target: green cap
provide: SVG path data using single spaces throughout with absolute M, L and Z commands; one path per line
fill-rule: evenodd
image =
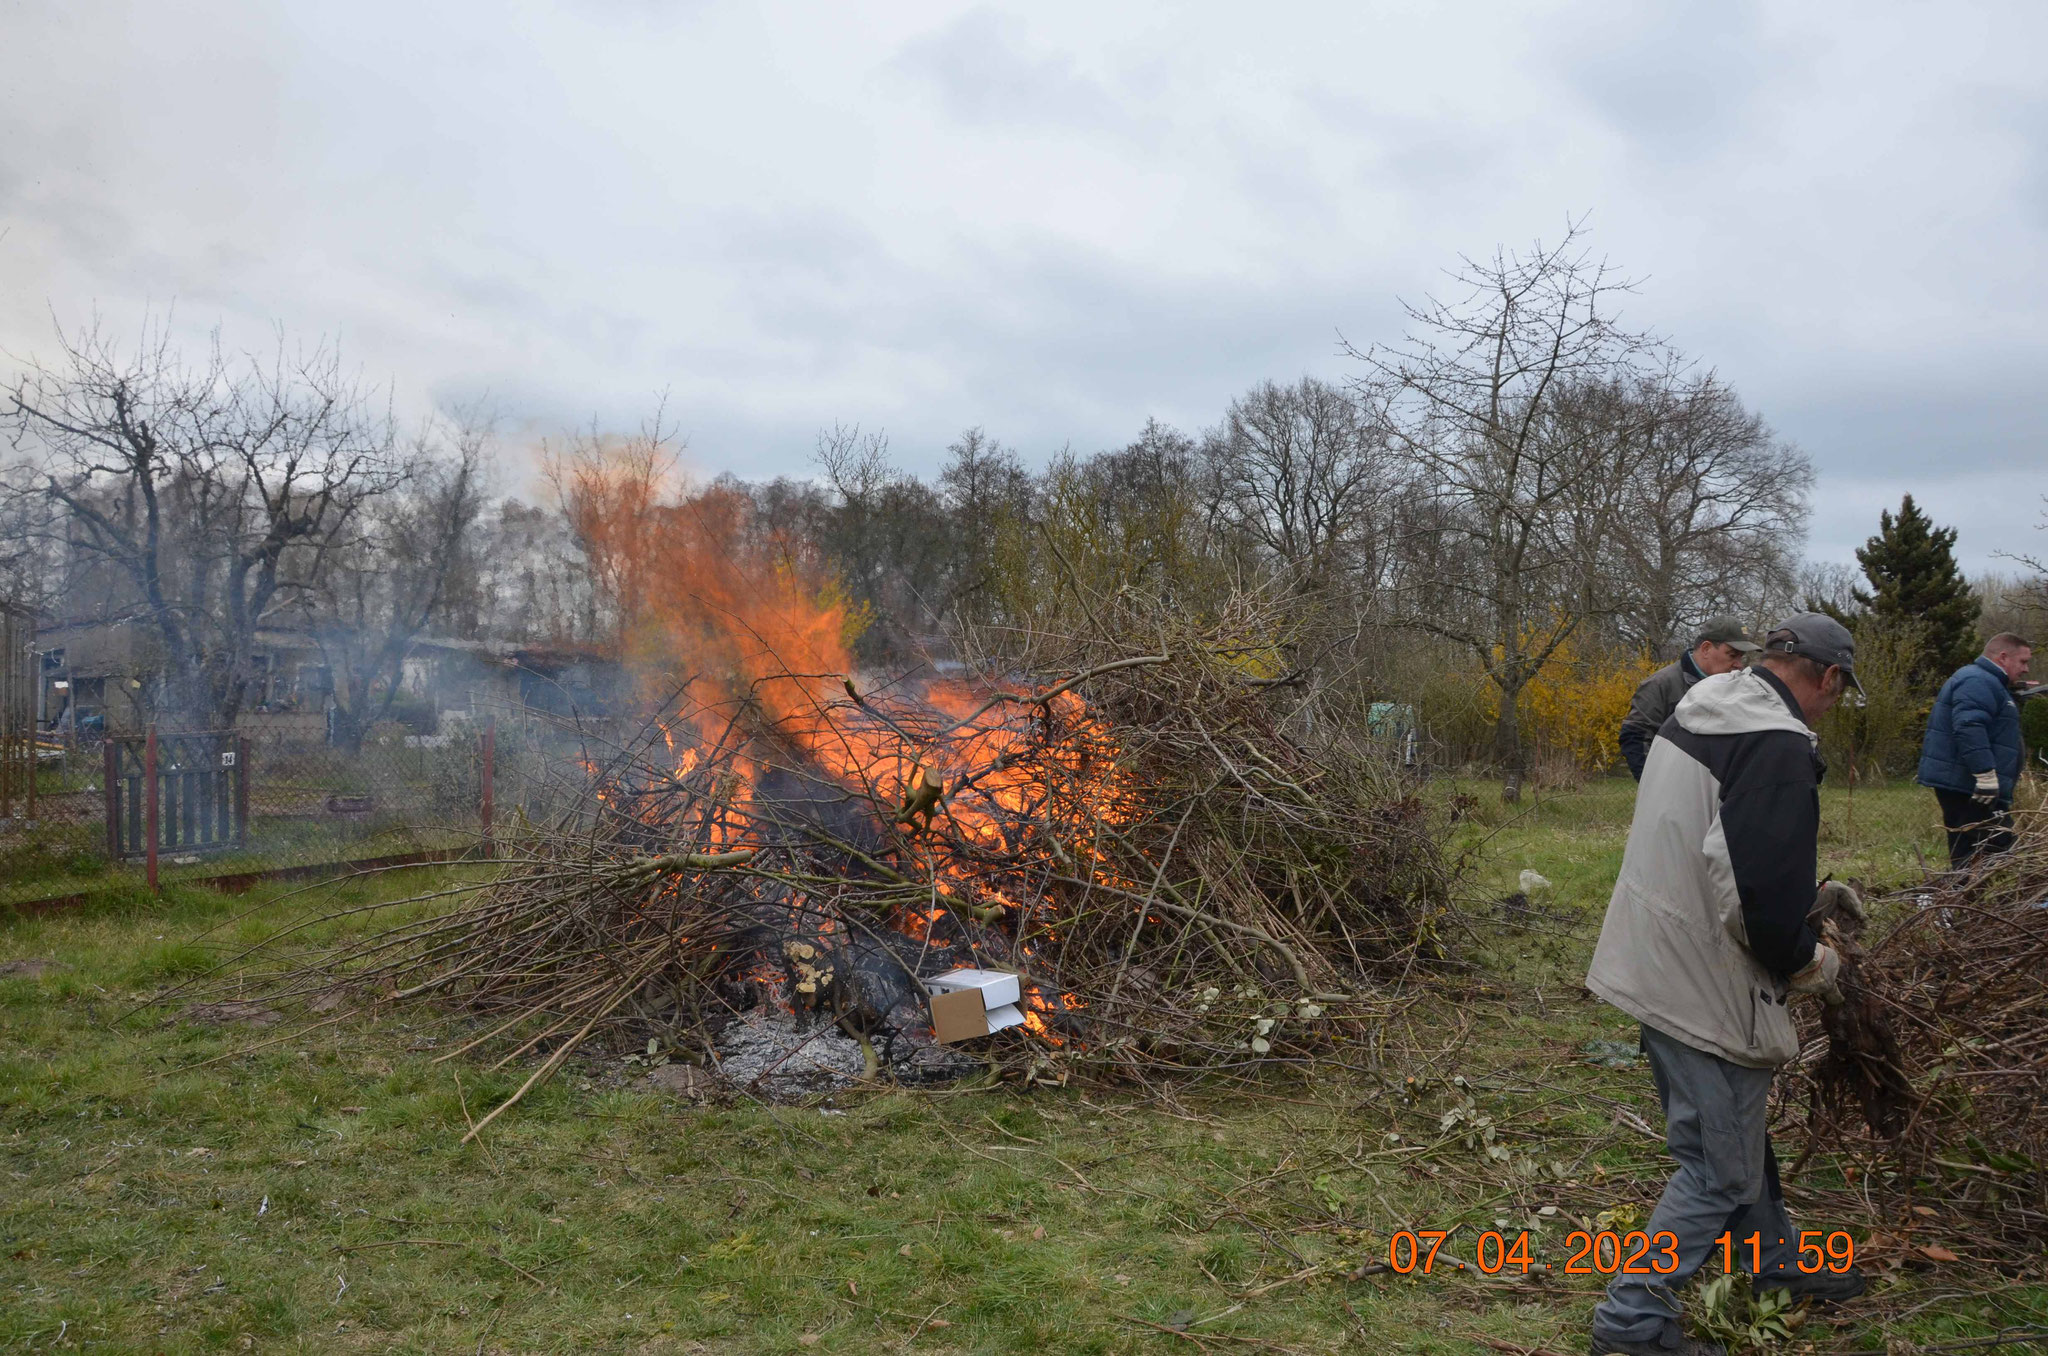
M 1695 638 L 1695 643 L 1708 642 L 1726 644 L 1744 654 L 1755 653 L 1764 647 L 1752 639 L 1739 620 L 1727 614 L 1708 618 Z

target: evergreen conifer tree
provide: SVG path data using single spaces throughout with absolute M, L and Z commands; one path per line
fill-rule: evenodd
M 1922 639 L 1922 659 L 1913 676 L 1916 683 L 1932 687 L 1973 658 L 1979 648 L 1976 627 L 1981 605 L 1959 568 L 1952 553 L 1957 530 L 1936 527 L 1907 494 L 1896 517 L 1888 511 L 1881 514 L 1880 532 L 1855 553 L 1871 586 L 1869 593 L 1858 588 L 1852 595 L 1865 617 L 1886 627 L 1916 626 Z

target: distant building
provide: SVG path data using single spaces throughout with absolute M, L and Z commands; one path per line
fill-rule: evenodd
M 49 623 L 38 630 L 35 642 L 40 671 L 39 723 L 46 732 L 92 739 L 106 734 L 137 733 L 148 721 L 146 694 L 159 673 L 152 634 L 146 626 L 130 620 L 92 620 Z M 255 674 L 236 725 L 253 733 L 320 739 L 325 731 L 325 711 L 331 688 L 320 652 L 309 636 L 289 629 L 259 629 L 253 659 Z
M 515 710 L 563 718 L 608 716 L 630 695 L 624 668 L 613 656 L 589 646 L 420 637 L 403 663 L 401 688 L 406 697 L 439 712 L 454 710 L 475 713 Z
M 390 714 L 423 736 L 438 733 L 442 715 L 526 712 L 565 718 L 608 714 L 628 691 L 618 661 L 590 647 L 467 640 L 422 636 L 401 663 L 400 692 Z M 119 619 L 59 622 L 38 628 L 33 645 L 39 681 L 35 698 L 35 723 L 50 736 L 93 740 L 103 736 L 138 733 L 149 720 L 145 695 L 158 675 L 153 633 L 145 623 Z M 335 689 L 323 651 L 310 634 L 283 628 L 258 630 L 250 685 L 235 726 L 253 736 L 316 744 L 328 739 Z

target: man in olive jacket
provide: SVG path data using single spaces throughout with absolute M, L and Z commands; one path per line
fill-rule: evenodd
M 1636 688 L 1629 712 L 1620 729 L 1619 745 L 1632 776 L 1639 782 L 1652 741 L 1688 690 L 1702 678 L 1739 669 L 1750 655 L 1760 649 L 1735 618 L 1722 616 L 1709 619 L 1696 637 L 1693 647 L 1672 664 L 1666 665 L 1642 681 Z
M 1723 1348 L 1683 1336 L 1677 1296 L 1725 1231 L 1732 1234 L 1734 1259 L 1757 1272 L 1753 1284 L 1821 1302 L 1850 1298 L 1864 1288 L 1860 1273 L 1801 1272 L 1800 1237 L 1787 1216 L 1767 1130 L 1767 1101 L 1775 1070 L 1800 1049 L 1787 1002 L 1800 993 L 1839 1003 L 1839 957 L 1807 921 L 1823 887 L 1816 884 L 1821 764 L 1812 727 L 1853 683 L 1853 639 L 1834 619 L 1809 612 L 1788 618 L 1769 634 L 1756 666 L 1699 680 L 1651 743 L 1620 871 L 1585 984 L 1594 993 L 1639 1022 L 1677 1168 L 1643 1231 L 1652 1239 L 1651 1274 L 1617 1274 L 1593 1317 L 1592 1353 L 1710 1356 Z M 1824 886 L 1846 911 L 1860 916 L 1860 903 L 1846 886 Z
M 1947 832 L 1952 869 L 1962 869 L 1979 854 L 2009 851 L 2014 841 L 2008 817 L 2023 757 L 2018 705 L 2014 695 L 2028 675 L 2032 646 L 2019 636 L 2005 632 L 1989 640 L 1982 655 L 1953 674 L 1941 687 L 1927 726 L 1916 780 L 1935 791 Z

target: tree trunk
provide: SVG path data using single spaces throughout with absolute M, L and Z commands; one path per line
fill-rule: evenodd
M 1500 710 L 1494 733 L 1494 757 L 1503 774 L 1502 802 L 1506 804 L 1518 804 L 1526 771 L 1526 752 L 1522 739 L 1519 718 L 1519 697 L 1524 684 L 1518 682 L 1511 688 L 1502 684 L 1500 695 Z

